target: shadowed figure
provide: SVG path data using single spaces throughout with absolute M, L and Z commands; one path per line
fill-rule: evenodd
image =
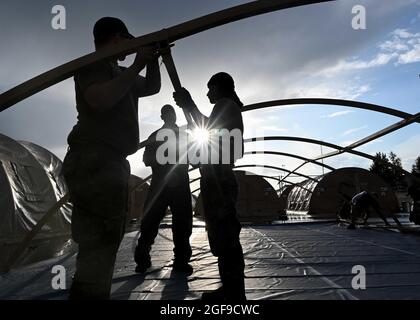
M 375 192 L 372 197 L 372 195 L 366 191 L 362 191 L 354 196 L 351 201 L 351 212 L 350 214 L 351 218 L 351 222 L 347 229 L 355 229 L 355 222 L 358 217 L 363 217 L 365 224 L 369 216 L 369 209 L 372 208 L 377 214 L 385 223 L 386 225 L 390 225 L 383 214 L 381 209 L 377 200 L 377 195 Z
M 203 294 L 202 300 L 235 301 L 246 301 L 244 279 L 244 261 L 243 252 L 239 237 L 241 226 L 237 216 L 236 205 L 238 194 L 238 185 L 233 171 L 234 161 L 243 156 L 243 124 L 241 111 L 242 103 L 235 92 L 234 81 L 229 74 L 223 72 L 213 75 L 208 83 L 208 98 L 214 106 L 209 117 L 204 116 L 198 109 L 187 90 L 183 88 L 173 94 L 177 105 L 189 111 L 197 125 L 209 132 L 208 145 L 215 144 L 219 150 L 219 154 L 224 154 L 230 155 L 228 162 L 207 162 L 200 165 L 201 178 L 200 182 L 204 213 L 211 253 L 218 258 L 218 265 L 222 286 L 215 291 Z M 227 144 L 220 144 L 218 134 L 224 131 L 231 132 L 236 130 L 240 132 L 239 141 Z M 213 136 L 217 136 L 217 141 L 214 141 Z
M 412 210 L 410 214 L 409 220 L 414 223 L 416 224 L 420 224 L 420 184 L 418 183 L 413 183 L 408 189 L 408 195 L 412 198 L 413 202 Z
M 171 209 L 172 217 L 172 229 L 174 245 L 174 258 L 173 270 L 192 274 L 193 268 L 188 264 L 192 251 L 189 241 L 192 231 L 192 208 L 191 193 L 189 183 L 188 164 L 179 161 L 183 155 L 179 155 L 179 148 L 180 130 L 176 123 L 176 113 L 172 106 L 166 105 L 161 108 L 161 118 L 164 122 L 162 128 L 152 133 L 148 139 L 143 158 L 145 165 L 152 167 L 152 179 L 144 207 L 144 216 L 141 222 L 140 232 L 141 232 L 135 252 L 134 260 L 137 263 L 136 272 L 145 272 L 151 265 L 150 250 L 158 233 L 159 225 L 165 214 L 168 207 Z M 165 142 L 157 140 L 159 133 L 171 131 L 174 133 L 175 141 L 170 142 L 170 146 L 178 155 L 176 163 L 172 163 L 163 164 L 158 158 L 158 149 Z
M 140 50 L 131 66 L 127 68 L 120 67 L 116 58 L 112 60 L 99 62 L 80 70 L 74 77 L 75 85 L 78 120 L 68 137 L 69 149 L 64 159 L 62 172 L 64 176 L 69 190 L 70 200 L 73 204 L 72 221 L 72 237 L 79 247 L 76 263 L 76 270 L 70 292 L 69 299 L 109 299 L 116 254 L 124 234 L 128 199 L 128 181 L 130 174 L 130 167 L 126 157 L 137 151 L 139 140 L 138 107 L 138 98 L 155 94 L 160 91 L 160 75 L 158 61 L 158 53 L 152 46 Z M 93 30 L 96 50 L 101 51 L 119 45 L 132 38 L 123 22 L 117 18 L 105 17 L 97 21 Z M 139 76 L 139 72 L 147 66 L 146 77 Z M 124 60 L 125 56 L 117 59 Z

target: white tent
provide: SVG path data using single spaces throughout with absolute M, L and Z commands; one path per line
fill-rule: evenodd
M 57 157 L 45 149 L 29 142 L 18 142 L 6 136 L 0 134 L 0 262 L 0 270 L 7 265 L 11 255 L 29 232 L 45 214 L 67 191 L 63 178 L 60 174 L 61 162 Z M 70 231 L 71 205 L 65 205 L 53 215 L 31 242 L 15 265 L 20 265 L 51 257 L 56 255 L 70 244 L 71 235 Z

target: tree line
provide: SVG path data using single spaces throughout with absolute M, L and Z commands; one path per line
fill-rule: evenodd
M 379 152 L 375 154 L 375 159 L 369 169 L 373 173 L 381 177 L 391 186 L 396 190 L 404 190 L 408 188 L 408 183 L 407 178 L 403 170 L 402 165 L 401 158 L 391 151 L 388 156 L 386 153 Z M 415 162 L 412 167 L 411 173 L 420 179 L 420 156 L 416 158 Z

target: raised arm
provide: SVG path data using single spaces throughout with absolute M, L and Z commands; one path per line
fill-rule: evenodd
M 191 115 L 193 119 L 199 127 L 203 128 L 207 128 L 209 124 L 209 118 L 202 114 L 199 110 L 192 98 L 189 92 L 184 88 L 182 88 L 182 89 L 175 92 L 173 94 L 174 99 L 177 105 L 182 108 L 188 111 Z
M 114 79 L 101 82 L 94 82 L 84 91 L 84 97 L 89 106 L 96 111 L 105 111 L 113 107 L 126 95 L 137 79 L 140 71 L 153 59 L 157 59 L 155 51 L 153 47 L 145 47 L 138 52 L 133 64 Z
M 146 68 L 146 75 L 147 76 L 143 77 L 139 75 L 136 80 L 134 84 L 134 90 L 138 97 L 144 97 L 156 94 L 160 91 L 161 85 L 161 79 L 159 66 L 158 57 L 156 57 L 149 61 Z

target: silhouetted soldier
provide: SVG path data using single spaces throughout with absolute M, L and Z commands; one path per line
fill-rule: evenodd
M 420 224 L 420 185 L 415 183 L 408 188 L 408 193 L 410 197 L 411 197 L 413 201 L 413 205 L 412 210 L 410 214 L 409 220 L 414 223 L 416 224 Z
M 117 59 L 97 63 L 82 70 L 74 76 L 78 117 L 78 121 L 68 137 L 69 150 L 64 160 L 63 171 L 69 190 L 70 199 L 73 203 L 72 224 L 72 237 L 79 245 L 74 278 L 70 291 L 70 299 L 109 299 L 116 254 L 124 233 L 128 196 L 127 192 L 130 167 L 126 157 L 136 152 L 139 140 L 138 109 L 138 98 L 155 94 L 160 91 L 160 75 L 157 54 L 153 48 L 147 46 L 137 53 L 134 63 L 128 68 L 119 67 Z M 98 51 L 118 45 L 132 37 L 123 22 L 116 18 L 106 17 L 97 21 L 93 31 L 96 50 Z M 146 77 L 139 76 L 139 72 L 147 65 Z M 125 56 L 118 59 L 123 61 Z
M 145 214 L 141 222 L 140 232 L 141 232 L 135 252 L 135 260 L 137 264 L 136 272 L 145 272 L 151 265 L 150 251 L 158 232 L 159 226 L 169 205 L 172 215 L 172 229 L 174 245 L 174 258 L 173 270 L 191 274 L 194 270 L 188 263 L 192 253 L 189 241 L 192 231 L 192 210 L 191 193 L 189 184 L 188 165 L 186 161 L 180 163 L 180 157 L 187 156 L 179 154 L 179 146 L 180 140 L 179 128 L 176 124 L 176 115 L 175 111 L 171 105 L 164 105 L 161 110 L 161 118 L 164 122 L 162 128 L 151 134 L 146 145 L 143 160 L 146 166 L 151 166 L 152 170 L 152 180 L 144 207 Z M 156 140 L 158 133 L 164 130 L 169 130 L 175 133 L 176 140 L 170 143 L 170 147 L 174 148 L 177 155 L 174 163 L 161 164 L 163 159 L 159 161 L 157 152 L 159 147 L 165 142 Z
M 238 158 L 243 157 L 243 124 L 241 111 L 242 103 L 236 94 L 232 77 L 226 73 L 219 73 L 212 76 L 208 84 L 208 97 L 211 103 L 215 105 L 209 117 L 204 116 L 198 109 L 187 90 L 183 89 L 174 93 L 174 99 L 179 106 L 189 111 L 196 123 L 209 130 L 210 136 L 209 144 L 213 144 L 212 136 L 226 129 L 231 132 L 236 130 L 240 132 L 239 140 L 229 146 L 229 151 L 222 148 L 221 153 L 226 152 L 230 155 L 228 163 L 202 164 L 200 168 L 201 176 L 200 184 L 206 224 L 211 251 L 218 259 L 218 264 L 222 285 L 219 289 L 210 293 L 203 293 L 202 300 L 245 300 L 244 271 L 244 261 L 243 252 L 239 237 L 241 226 L 237 216 L 236 205 L 238 194 L 238 185 L 233 170 L 236 152 L 235 147 L 241 149 Z
M 385 223 L 386 225 L 390 225 L 382 213 L 378 201 L 374 198 L 366 191 L 362 191 L 354 196 L 351 201 L 351 222 L 347 229 L 355 229 L 355 222 L 358 217 L 363 217 L 366 223 L 368 218 L 369 210 L 371 207 Z

